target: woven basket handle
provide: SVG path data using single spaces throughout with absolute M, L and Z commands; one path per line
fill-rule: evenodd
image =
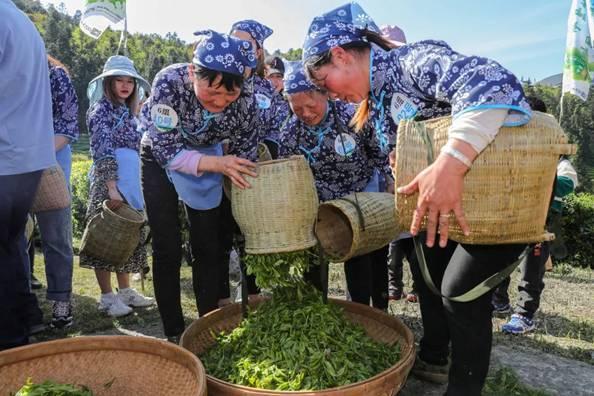
M 350 203 L 355 209 L 357 213 L 359 219 L 359 223 L 361 231 L 365 231 L 365 222 L 363 214 L 358 203 L 358 201 L 354 202 L 349 199 L 343 197 L 337 199 L 340 200 Z M 356 192 L 355 194 L 355 199 L 356 197 Z
M 431 135 L 428 132 L 425 123 L 418 123 L 419 129 L 420 127 L 419 133 L 424 143 L 427 148 L 427 159 L 428 165 L 431 165 L 435 160 L 435 156 L 433 147 L 433 143 Z

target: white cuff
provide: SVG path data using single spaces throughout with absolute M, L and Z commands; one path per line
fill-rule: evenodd
M 466 142 L 472 146 L 478 153 L 482 152 L 495 137 L 499 131 L 505 120 L 509 110 L 507 109 L 479 109 L 464 113 L 454 119 L 448 133 L 449 139 L 457 139 Z

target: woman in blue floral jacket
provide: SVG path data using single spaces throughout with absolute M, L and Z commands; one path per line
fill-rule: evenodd
M 291 62 L 285 76 L 285 91 L 294 114 L 283 127 L 279 136 L 279 155 L 283 157 L 297 154 L 304 155 L 308 161 L 313 173 L 320 202 L 340 198 L 354 192 L 379 192 L 379 174 L 389 169 L 387 155 L 381 151 L 371 128 L 365 128 L 359 135 L 348 125 L 354 114 L 355 106 L 344 102 L 329 100 L 327 93 L 318 89 L 306 78 L 301 62 Z M 349 260 L 344 263 L 348 291 L 352 301 L 369 305 L 371 300 L 375 308 L 387 310 L 387 246 L 374 252 Z
M 253 94 L 244 91 L 244 81 L 252 72 L 257 63 L 252 43 L 209 30 L 195 33 L 199 36 L 191 63 L 175 64 L 160 71 L 153 82 L 152 95 L 142 109 L 141 128 L 144 132 L 142 144 L 142 182 L 149 223 L 152 231 L 153 261 L 153 278 L 156 297 L 166 336 L 172 341 L 178 341 L 185 327 L 180 300 L 181 230 L 178 215 L 178 201 L 182 200 L 189 224 L 190 242 L 195 261 L 192 266 L 193 286 L 199 313 L 203 315 L 217 308 L 221 291 L 221 266 L 226 265 L 223 239 L 229 230 L 230 209 L 223 205 L 222 181 L 225 174 L 238 188 L 249 188 L 244 175 L 256 176 L 254 171 L 258 139 L 257 129 L 258 113 Z M 229 150 L 224 156 L 223 141 L 229 141 Z
M 398 47 L 381 36 L 376 25 L 357 3 L 349 3 L 315 18 L 309 27 L 303 50 L 303 60 L 310 78 L 320 87 L 328 90 L 332 97 L 360 104 L 354 123 L 359 128 L 366 124 L 371 125 L 381 147 L 387 152 L 393 146 L 398 122 L 404 118 L 421 120 L 446 115 L 453 115 L 448 143 L 430 166 L 418 174 L 410 184 L 399 188 L 397 193 L 408 194 L 419 192 L 418 204 L 411 226 L 411 233 L 426 243 L 422 247 L 433 281 L 441 287 L 441 295 L 433 294 L 429 289 L 417 265 L 413 265 L 413 277 L 418 288 L 424 331 L 416 364 L 413 373 L 428 380 L 449 382 L 447 395 L 480 395 L 488 369 L 492 335 L 491 310 L 491 291 L 469 302 L 457 302 L 451 300 L 514 262 L 526 247 L 521 245 L 480 246 L 459 244 L 448 240 L 448 226 L 450 219 L 456 219 L 465 233 L 473 232 L 468 227 L 461 204 L 464 176 L 471 166 L 474 159 L 493 139 L 502 125 L 509 126 L 522 125 L 530 119 L 531 111 L 519 81 L 512 73 L 490 59 L 459 54 L 442 41 L 424 41 Z M 420 223 L 427 215 L 427 231 L 420 233 Z M 438 234 L 439 247 L 434 245 Z
M 150 89 L 148 83 L 137 73 L 131 60 L 123 56 L 112 56 L 106 62 L 103 73 L 89 83 L 88 92 L 91 105 L 87 113 L 87 124 L 90 136 L 91 153 L 93 164 L 90 174 L 89 206 L 87 212 L 87 221 L 102 210 L 102 202 L 109 199 L 111 208 L 115 209 L 124 201 L 137 210 L 144 211 L 144 204 L 140 184 L 140 167 L 139 152 L 141 135 L 137 129 L 138 121 L 135 112 L 139 96 Z M 146 237 L 144 229 L 137 246 L 129 260 L 122 266 L 116 266 L 101 259 L 81 254 L 79 264 L 83 267 L 94 269 L 101 291 L 99 309 L 114 317 L 124 316 L 132 312 L 132 307 L 145 307 L 153 304 L 153 299 L 145 297 L 130 287 L 129 274 L 142 271 L 147 265 L 146 248 L 144 244 Z M 119 288 L 117 295 L 112 292 L 111 275 L 115 271 Z

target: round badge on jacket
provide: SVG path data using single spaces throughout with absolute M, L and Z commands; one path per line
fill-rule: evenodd
M 342 156 L 350 156 L 355 150 L 356 146 L 356 142 L 354 138 L 348 134 L 344 133 L 340 133 L 335 139 L 334 146 L 336 153 Z
M 259 109 L 266 109 L 270 108 L 271 104 L 271 99 L 265 95 L 264 94 L 256 93 L 255 96 L 256 101 Z
M 167 105 L 163 104 L 155 104 L 151 109 L 151 117 L 155 126 L 159 131 L 164 132 L 168 132 L 177 127 L 179 119 L 177 114 L 174 109 Z

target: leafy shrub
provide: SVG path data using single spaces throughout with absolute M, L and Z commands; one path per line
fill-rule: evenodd
M 88 204 L 89 188 L 89 184 L 88 175 L 92 162 L 91 160 L 80 160 L 78 161 L 73 161 L 71 177 L 72 195 L 72 199 L 73 233 L 76 238 L 80 238 L 84 232 L 85 222 L 85 216 Z
M 581 193 L 579 194 L 571 194 L 565 198 L 563 217 L 563 232 L 568 254 L 561 262 L 574 266 L 594 269 L 594 194 Z

